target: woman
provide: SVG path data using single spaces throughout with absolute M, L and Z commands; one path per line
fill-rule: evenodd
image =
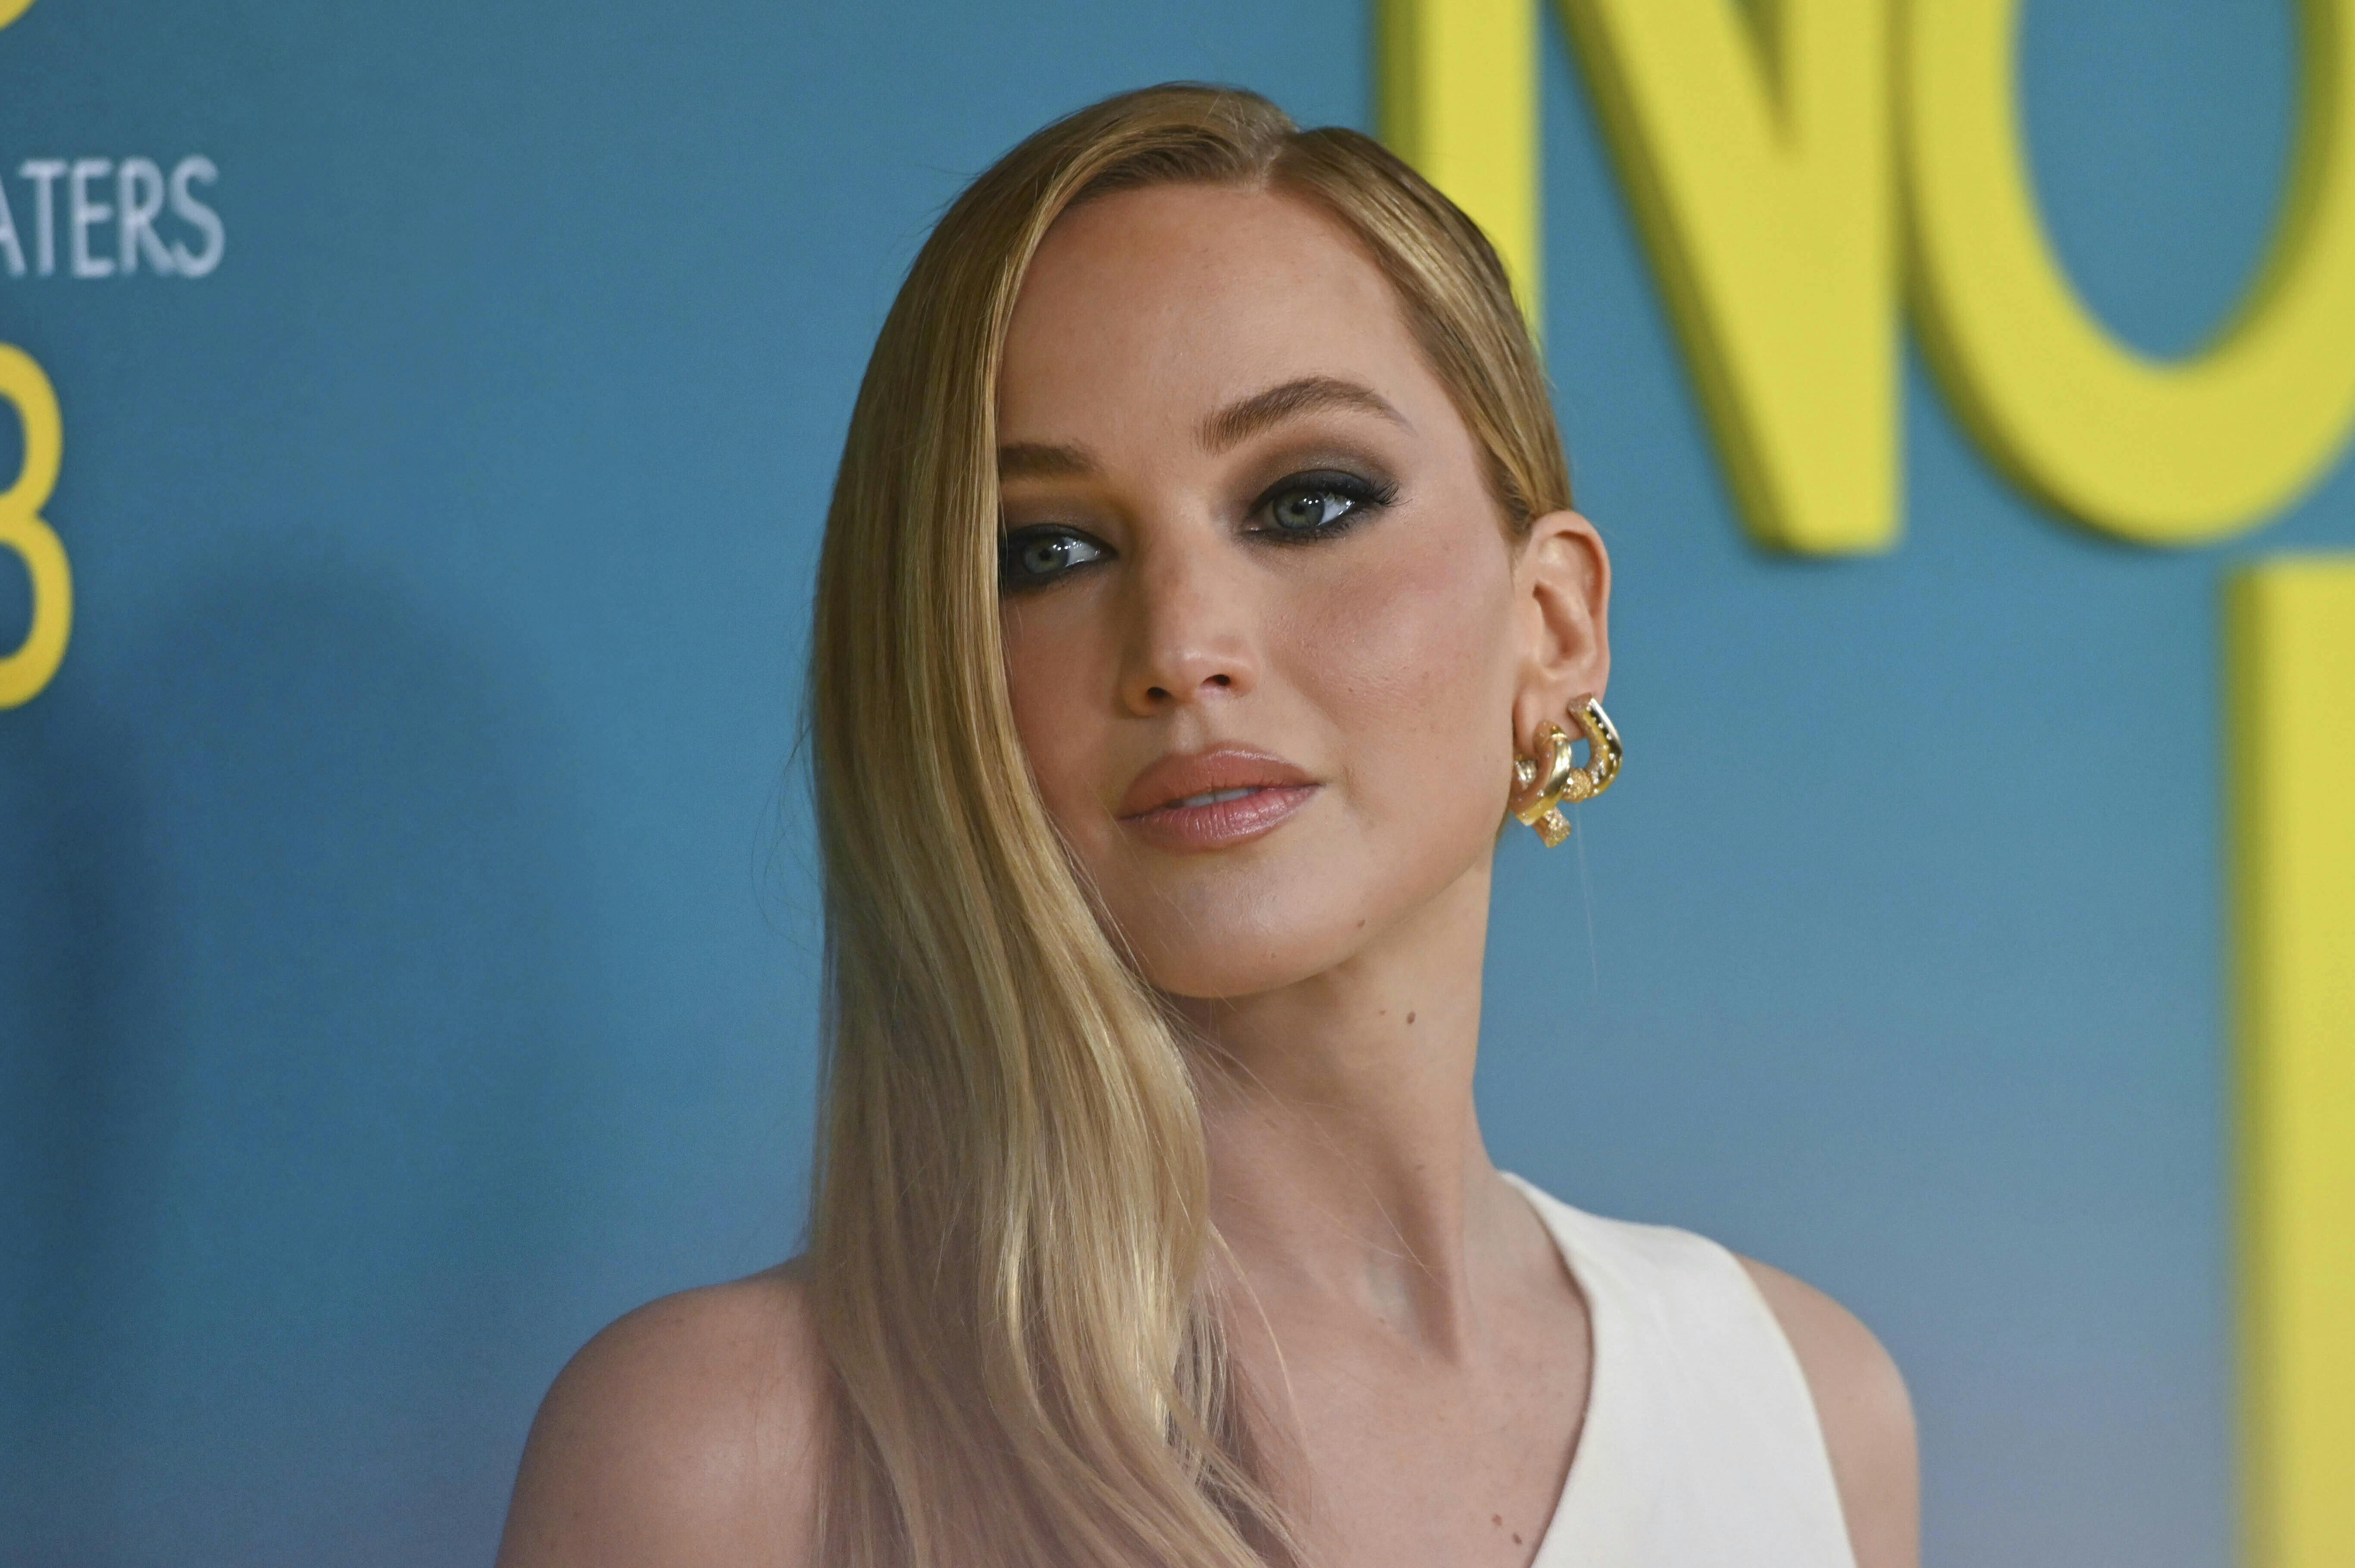
M 1463 214 L 1376 144 L 1349 131 L 1300 131 L 1253 94 L 1179 84 L 1114 98 L 1045 128 L 974 182 L 923 247 L 883 329 L 852 417 L 820 569 L 809 696 L 828 915 L 829 1104 L 808 1255 L 761 1276 L 654 1303 L 599 1335 L 557 1381 L 529 1441 L 501 1560 L 507 1564 L 1129 1565 L 1909 1565 L 1915 1561 L 1913 1433 L 1901 1379 L 1865 1328 L 1808 1286 L 1686 1233 L 1587 1217 L 1494 1169 L 1471 1095 L 1491 856 L 1508 811 L 1560 837 L 1558 807 L 1610 782 L 1606 553 L 1572 499 L 1541 369 L 1493 251 Z

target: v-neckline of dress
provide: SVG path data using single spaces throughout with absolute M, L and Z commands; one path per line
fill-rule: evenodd
M 1593 1488 L 1582 1483 L 1602 1466 L 1590 1456 L 1608 1452 L 1616 1423 L 1609 1348 L 1618 1342 L 1616 1296 L 1600 1278 L 1601 1271 L 1566 1235 L 1549 1209 L 1559 1202 L 1518 1175 L 1498 1172 L 1528 1201 L 1578 1292 L 1584 1309 L 1589 1349 L 1585 1397 L 1571 1461 L 1546 1526 L 1540 1537 L 1529 1568 L 1571 1568 L 1572 1541 L 1586 1536 L 1585 1520 L 1595 1509 L 1586 1499 Z

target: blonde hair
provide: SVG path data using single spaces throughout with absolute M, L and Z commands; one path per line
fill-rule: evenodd
M 826 917 L 827 1088 L 812 1221 L 811 1290 L 835 1381 L 835 1443 L 822 1489 L 822 1562 L 864 1568 L 1107 1568 L 1144 1563 L 1232 1568 L 1299 1561 L 1299 1549 L 1228 1354 L 1212 1274 L 1207 1154 L 1189 1056 L 1155 995 L 1103 926 L 1039 801 L 1011 717 L 998 621 L 996 385 L 1008 324 L 1030 259 L 1060 213 L 1112 190 L 1184 181 L 1280 190 L 1336 218 L 1389 277 L 1419 344 L 1484 452 L 1498 507 L 1515 530 L 1570 502 L 1569 478 L 1540 362 L 1490 245 L 1454 205 L 1373 140 L 1344 129 L 1299 130 L 1268 101 L 1241 91 L 1173 83 L 1111 98 L 1042 128 L 972 183 L 931 233 L 888 315 L 857 399 L 827 522 L 817 589 L 808 699 Z

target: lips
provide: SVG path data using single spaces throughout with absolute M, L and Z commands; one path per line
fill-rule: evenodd
M 1124 795 L 1116 813 L 1124 826 L 1153 844 L 1177 850 L 1218 848 L 1241 843 L 1271 830 L 1306 803 L 1319 786 L 1305 772 L 1278 757 L 1231 745 L 1192 755 L 1165 757 L 1140 773 Z

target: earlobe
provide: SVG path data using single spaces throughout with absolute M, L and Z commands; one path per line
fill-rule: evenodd
M 1521 687 L 1515 706 L 1515 743 L 1524 754 L 1538 754 L 1540 730 L 1561 720 L 1577 699 L 1605 693 L 1610 667 L 1608 614 L 1611 572 L 1607 552 L 1593 525 L 1580 514 L 1567 509 L 1545 514 L 1532 523 L 1523 541 L 1517 572 L 1526 637 Z

